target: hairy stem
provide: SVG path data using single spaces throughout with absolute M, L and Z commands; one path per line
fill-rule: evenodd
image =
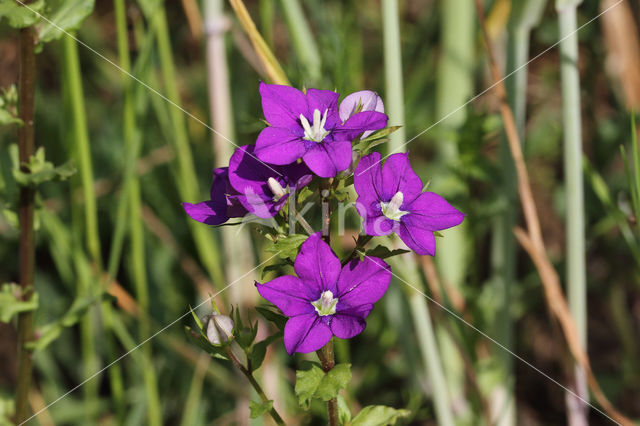
M 35 43 L 33 30 L 29 28 L 20 29 L 20 60 L 19 83 L 19 116 L 23 123 L 18 132 L 19 158 L 22 171 L 29 172 L 22 164 L 26 163 L 34 153 L 35 144 L 34 139 L 35 62 Z M 20 188 L 19 209 L 20 236 L 19 243 L 20 273 L 20 284 L 23 290 L 23 298 L 30 298 L 34 278 L 35 248 L 33 220 L 34 216 L 34 189 L 25 186 Z M 19 424 L 26 420 L 28 413 L 28 396 L 31 382 L 32 364 L 32 353 L 25 348 L 25 344 L 33 338 L 33 319 L 32 312 L 24 312 L 18 316 L 18 381 L 15 402 L 15 421 Z
M 269 399 L 264 392 L 261 387 L 252 374 L 237 358 L 229 346 L 225 346 L 225 352 L 236 368 L 238 368 L 242 373 L 248 380 L 258 395 L 264 403 L 268 403 Z M 269 412 L 274 421 L 279 425 L 285 425 L 283 420 L 276 410 L 272 407 Z

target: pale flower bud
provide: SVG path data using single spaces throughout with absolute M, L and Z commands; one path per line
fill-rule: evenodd
M 209 341 L 214 344 L 221 344 L 230 341 L 233 337 L 234 322 L 229 316 L 217 314 L 214 314 L 209 316 L 206 333 Z

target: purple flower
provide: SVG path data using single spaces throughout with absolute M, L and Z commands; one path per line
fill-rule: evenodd
M 232 188 L 229 182 L 228 167 L 218 168 L 213 170 L 213 181 L 210 193 L 211 199 L 195 204 L 184 202 L 183 206 L 187 214 L 194 220 L 211 225 L 219 225 L 225 222 L 230 218 L 241 217 L 247 214 L 247 210 L 243 206 L 238 199 L 239 193 Z
M 422 192 L 422 182 L 416 173 L 412 170 L 406 152 L 390 155 L 382 167 L 380 153 L 375 152 L 361 159 L 354 173 L 354 184 L 358 197 L 357 202 L 358 210 L 364 221 L 364 229 L 367 234 L 376 236 L 385 235 L 395 232 L 409 248 L 422 255 L 428 254 L 433 256 L 435 252 L 435 239 L 433 231 L 445 229 L 458 225 L 463 221 L 464 215 L 448 203 L 444 198 L 432 192 Z
M 247 145 L 236 149 L 230 160 L 229 167 L 229 180 L 232 187 L 242 195 L 237 198 L 248 211 L 262 218 L 269 218 L 275 216 L 285 203 L 292 191 L 303 187 L 311 181 L 312 175 L 308 168 L 303 164 L 294 163 L 284 166 L 266 164 L 260 161 L 254 156 L 254 145 Z
M 365 319 L 373 308 L 373 304 L 381 298 L 387 290 L 391 276 L 390 267 L 380 259 L 372 257 L 365 257 L 364 262 L 356 259 L 342 267 L 340 261 L 321 237 L 319 232 L 312 235 L 303 243 L 295 261 L 294 268 L 297 276 L 282 276 L 263 284 L 255 283 L 261 296 L 277 306 L 288 319 L 284 332 L 285 348 L 290 355 L 296 352 L 308 353 L 320 349 L 334 336 L 344 339 L 352 338 L 362 332 L 366 325 Z
M 365 111 L 376 111 L 382 113 L 385 111 L 383 102 L 380 96 L 375 92 L 367 90 L 355 92 L 345 97 L 341 102 L 339 108 L 339 113 L 340 119 L 344 122 L 358 112 Z M 368 130 L 362 134 L 362 138 L 368 137 L 374 131 Z
M 256 154 L 259 159 L 268 163 L 282 165 L 289 164 L 301 158 L 314 173 L 321 177 L 334 177 L 339 172 L 349 167 L 352 159 L 351 141 L 357 136 L 365 131 L 382 129 L 386 126 L 387 116 L 377 111 L 366 111 L 354 114 L 343 123 L 339 116 L 338 105 L 339 94 L 328 90 L 308 89 L 306 95 L 293 87 L 261 83 L 259 90 L 261 95 L 264 114 L 269 126 L 262 130 L 256 142 Z

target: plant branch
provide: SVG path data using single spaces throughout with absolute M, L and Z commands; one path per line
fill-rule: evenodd
M 32 28 L 25 28 L 20 30 L 20 60 L 19 83 L 19 117 L 23 123 L 18 132 L 19 157 L 21 172 L 30 173 L 24 165 L 34 153 L 35 148 L 34 133 L 35 68 L 35 37 Z M 28 300 L 33 290 L 35 257 L 34 218 L 34 189 L 23 185 L 20 190 L 18 214 L 20 227 L 19 249 L 20 267 L 20 284 L 22 288 L 22 296 L 24 300 Z M 18 318 L 18 381 L 15 402 L 15 422 L 19 424 L 26 420 L 28 413 L 28 400 L 32 371 L 32 353 L 24 345 L 33 339 L 33 313 L 29 311 L 20 314 Z
M 481 0 L 474 0 L 487 50 L 492 75 L 500 104 L 500 112 L 502 116 L 509 146 L 516 168 L 519 194 L 526 222 L 526 231 L 519 228 L 514 229 L 515 236 L 531 257 L 539 273 L 543 287 L 546 300 L 550 310 L 559 322 L 571 353 L 579 364 L 585 369 L 590 387 L 596 399 L 611 418 L 624 425 L 634 424 L 616 409 L 605 396 L 593 374 L 588 357 L 581 344 L 575 322 L 571 314 L 561 286 L 559 277 L 547 255 L 545 247 L 527 170 L 513 113 L 507 102 L 506 93 L 501 73 L 498 68 L 490 38 L 487 31 L 483 8 Z
M 265 404 L 270 401 L 253 375 L 238 359 L 233 352 L 229 346 L 225 346 L 225 352 L 236 368 L 238 368 L 247 379 L 255 390 L 258 395 Z M 273 406 L 269 412 L 274 421 L 279 425 L 285 425 L 285 423 Z

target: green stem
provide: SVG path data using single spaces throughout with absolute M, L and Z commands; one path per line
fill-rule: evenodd
M 62 43 L 65 60 L 65 78 L 71 115 L 71 145 L 78 167 L 79 175 L 83 196 L 83 206 L 84 228 L 81 232 L 85 233 L 87 247 L 92 263 L 93 274 L 98 275 L 102 267 L 97 216 L 97 205 L 93 179 L 93 169 L 91 159 L 90 146 L 80 64 L 77 43 L 72 37 L 63 37 Z M 87 376 L 98 370 L 100 361 L 95 346 L 95 331 L 93 314 L 96 310 L 90 309 L 81 322 L 81 342 L 84 371 Z M 98 399 L 98 382 L 93 381 L 85 386 L 84 391 L 89 406 L 94 406 Z M 78 280 L 78 294 L 87 295 L 94 293 L 91 275 L 78 274 L 86 278 Z
M 35 71 L 34 31 L 30 28 L 20 29 L 20 59 L 19 82 L 19 116 L 23 123 L 18 132 L 19 158 L 21 165 L 29 161 L 35 150 L 34 131 Z M 23 292 L 23 298 L 28 298 L 33 291 L 35 260 L 34 211 L 34 189 L 25 186 L 20 188 L 19 205 L 18 209 L 20 228 L 19 247 L 20 269 L 20 282 Z M 18 315 L 18 381 L 15 399 L 15 421 L 19 424 L 26 420 L 28 413 L 28 397 L 31 383 L 32 369 L 32 353 L 24 347 L 33 337 L 33 317 L 32 312 L 25 312 Z M 25 167 L 21 166 L 22 172 L 29 172 Z
M 136 291 L 138 306 L 143 314 L 139 319 L 139 335 L 143 340 L 149 337 L 151 333 L 151 328 L 147 313 L 149 309 L 149 300 L 147 276 L 145 261 L 144 230 L 141 219 L 141 200 L 139 180 L 135 177 L 128 180 L 123 195 L 127 198 L 129 206 L 129 227 L 131 242 L 131 259 L 132 275 Z M 143 368 L 143 375 L 146 388 L 148 421 L 150 425 L 162 425 L 162 412 L 158 390 L 157 380 L 153 364 L 152 345 L 145 345 L 143 351 L 145 360 Z M 139 136 L 135 122 L 136 116 L 134 108 L 132 87 L 128 76 L 124 76 L 125 80 L 125 92 L 123 114 L 123 123 L 124 139 L 126 144 L 127 158 L 136 159 L 140 147 Z M 124 0 L 115 0 L 116 21 L 118 38 L 118 48 L 120 65 L 127 73 L 131 70 Z
M 304 69 L 303 73 L 305 80 L 310 84 L 317 85 L 321 77 L 321 57 L 312 33 L 301 6 L 298 0 L 281 0 L 284 13 L 296 54 Z
M 402 65 L 401 44 L 398 11 L 398 4 L 397 0 L 382 0 L 383 32 L 385 80 L 386 84 L 385 89 L 385 105 L 386 111 L 389 117 L 389 124 L 403 126 L 390 135 L 389 149 L 389 153 L 404 151 L 402 148 L 406 138 L 404 125 L 405 123 L 403 86 Z
M 513 302 L 511 293 L 516 274 L 516 243 L 512 230 L 516 224 L 519 210 L 515 168 L 506 138 L 503 136 L 500 147 L 500 167 L 502 174 L 501 191 L 504 208 L 495 221 L 492 245 L 491 260 L 494 278 L 492 282 L 495 297 L 493 305 L 496 310 L 492 327 L 496 338 L 507 347 L 511 348 L 513 344 L 513 321 L 511 310 Z M 508 29 L 507 59 L 506 74 L 514 72 L 505 82 L 508 102 L 513 111 L 518 133 L 521 141 L 526 140 L 524 136 L 527 92 L 527 63 L 529 56 L 529 42 L 531 30 L 539 22 L 546 0 L 527 0 L 513 4 Z M 500 381 L 492 390 L 493 412 L 499 426 L 509 426 L 516 423 L 516 411 L 514 387 L 513 357 L 499 348 L 494 354 L 499 359 L 498 370 Z
M 575 33 L 577 27 L 576 14 L 579 1 L 557 0 L 556 5 L 558 10 L 561 64 L 562 114 L 564 137 L 564 156 L 566 204 L 567 254 L 567 281 L 569 306 L 577 327 L 578 336 L 583 348 L 587 345 L 587 317 L 586 292 L 584 193 L 583 187 L 580 82 L 578 63 L 578 39 Z M 581 398 L 588 399 L 588 395 L 585 371 L 576 365 L 575 371 L 576 381 L 576 391 Z M 569 417 L 575 415 L 586 419 L 586 405 L 573 397 L 568 397 L 568 404 L 578 408 L 569 411 Z
M 174 134 L 172 139 L 178 163 L 177 172 L 178 189 L 181 197 L 184 201 L 194 202 L 200 200 L 200 195 L 190 146 L 183 112 L 175 106 L 180 104 L 180 99 L 169 36 L 166 13 L 164 7 L 158 7 L 151 18 L 157 39 L 158 53 L 162 69 L 165 88 L 167 97 L 173 104 L 169 110 L 170 118 Z M 214 242 L 208 229 L 195 221 L 189 219 L 189 224 L 200 258 L 210 275 L 212 282 L 224 283 L 224 275 L 218 247 Z
M 330 341 L 322 348 L 316 351 L 316 353 L 321 363 L 322 369 L 326 373 L 333 369 L 335 365 L 335 360 L 334 349 L 332 340 L 328 340 Z M 330 426 L 336 426 L 340 424 L 339 421 L 337 398 L 333 398 L 327 402 L 328 416 Z
M 261 387 L 252 374 L 237 358 L 229 346 L 225 346 L 225 352 L 236 368 L 238 368 L 242 373 L 248 380 L 258 395 L 264 403 L 268 403 L 269 399 L 264 392 Z M 273 407 L 269 412 L 274 421 L 279 425 L 285 425 L 283 420 Z

